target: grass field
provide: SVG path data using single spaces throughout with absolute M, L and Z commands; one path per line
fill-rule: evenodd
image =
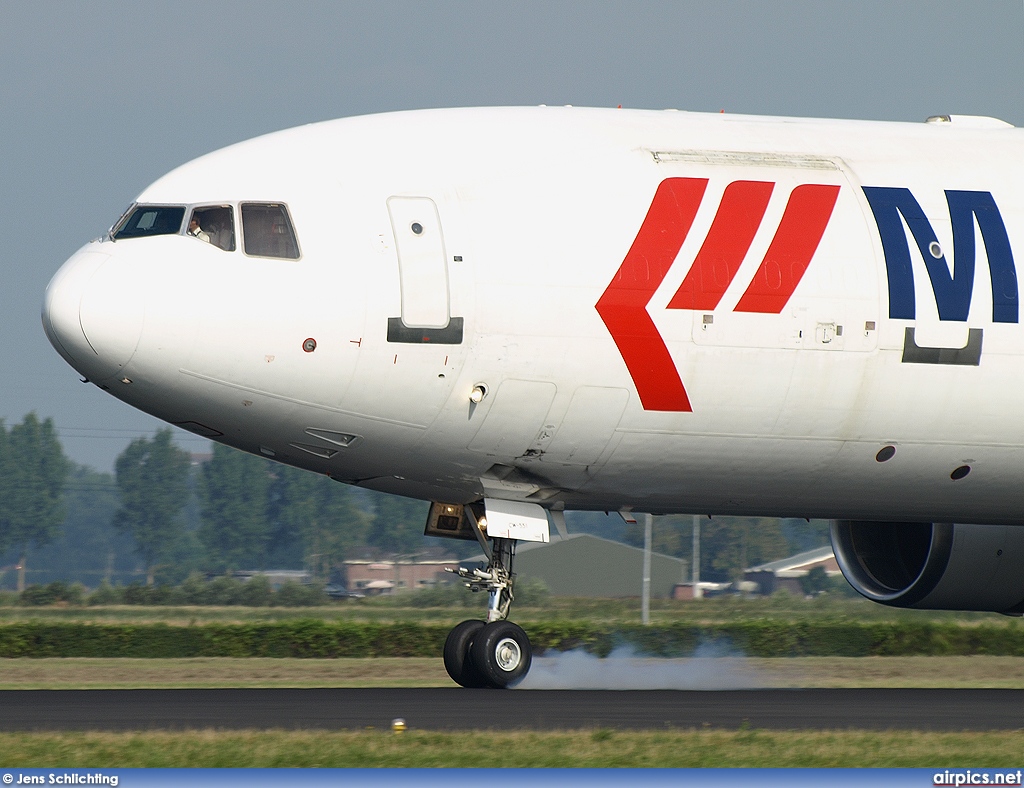
M 275 687 L 454 687 L 439 658 L 311 659 L 226 658 L 160 659 L 20 659 L 0 660 L 0 689 L 43 689 Z M 672 669 L 697 669 L 698 674 L 727 673 L 741 687 L 792 688 L 878 687 L 883 688 L 1024 688 L 1024 658 L 989 656 L 961 657 L 897 657 L 757 659 L 732 657 L 688 660 L 630 660 L 633 668 L 655 667 L 661 675 L 671 675 Z
M 42 659 L 21 658 L 0 660 L 0 689 L 87 689 L 202 688 L 412 687 L 456 686 L 447 675 L 440 658 L 313 659 L 227 658 L 157 659 Z
M 670 731 L 639 733 L 599 729 L 561 732 L 510 732 L 479 731 L 456 733 L 362 731 L 358 732 L 225 732 L 219 731 L 122 733 L 0 734 L 0 767 L 195 767 L 788 767 L 956 767 L 1019 768 L 1024 741 L 1023 732 L 949 733 L 835 731 L 790 733 L 753 730 L 729 732 L 713 730 Z

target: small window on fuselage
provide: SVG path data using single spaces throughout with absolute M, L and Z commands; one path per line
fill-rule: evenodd
M 241 213 L 243 236 L 243 247 L 245 254 L 253 256 L 289 259 L 299 259 L 299 250 L 296 237 L 286 207 L 279 203 L 241 203 Z
M 112 239 L 117 240 L 162 235 L 176 234 L 180 232 L 185 210 L 184 206 L 138 205 L 128 211 L 112 232 Z
M 231 206 L 206 206 L 194 208 L 191 214 L 186 233 L 226 251 L 235 251 L 235 239 L 233 223 L 233 212 Z

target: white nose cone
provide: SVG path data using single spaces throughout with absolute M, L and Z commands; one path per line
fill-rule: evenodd
M 110 256 L 102 252 L 84 251 L 76 254 L 65 263 L 53 277 L 45 292 L 42 316 L 44 330 L 50 342 L 68 363 L 77 369 L 95 353 L 87 343 L 80 321 L 80 307 L 82 294 L 91 277 Z
M 104 367 L 109 368 L 111 375 L 118 373 L 130 361 L 136 350 L 142 332 L 144 317 L 143 289 L 135 267 L 128 262 L 111 257 L 101 265 L 89 280 L 82 295 L 80 307 L 80 317 L 81 327 L 87 341 Z
M 92 382 L 99 382 L 118 375 L 131 359 L 140 340 L 144 318 L 143 290 L 136 271 L 131 264 L 103 252 L 89 250 L 78 253 L 61 268 L 48 286 L 43 306 L 43 326 L 51 343 L 72 366 Z

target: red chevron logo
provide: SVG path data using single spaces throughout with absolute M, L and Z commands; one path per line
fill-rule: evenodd
M 645 410 L 692 412 L 690 400 L 667 347 L 646 308 L 676 260 L 703 199 L 708 180 L 700 178 L 670 178 L 660 182 L 645 219 L 619 269 L 595 306 L 626 364 Z M 714 310 L 734 279 L 761 224 L 775 183 L 737 180 L 727 185 L 712 224 L 680 287 L 667 305 L 670 309 Z M 830 220 L 840 189 L 839 185 L 805 184 L 793 188 L 779 226 L 757 271 L 733 311 L 778 314 L 784 309 L 809 265 Z

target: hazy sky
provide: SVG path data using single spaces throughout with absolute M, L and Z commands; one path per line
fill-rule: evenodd
M 335 117 L 399 109 L 476 105 L 575 104 L 920 121 L 935 113 L 988 114 L 1024 126 L 1024 2 L 1020 0 L 908 0 L 709 2 L 397 2 L 137 2 L 0 0 L 0 271 L 0 363 L 0 417 L 17 422 L 30 410 L 54 418 L 71 459 L 108 471 L 130 438 L 153 432 L 160 423 L 87 384 L 49 347 L 38 314 L 45 285 L 62 262 L 81 244 L 103 233 L 146 185 L 178 164 L 225 145 L 273 130 Z M 201 451 L 206 442 L 181 432 L 181 445 Z

